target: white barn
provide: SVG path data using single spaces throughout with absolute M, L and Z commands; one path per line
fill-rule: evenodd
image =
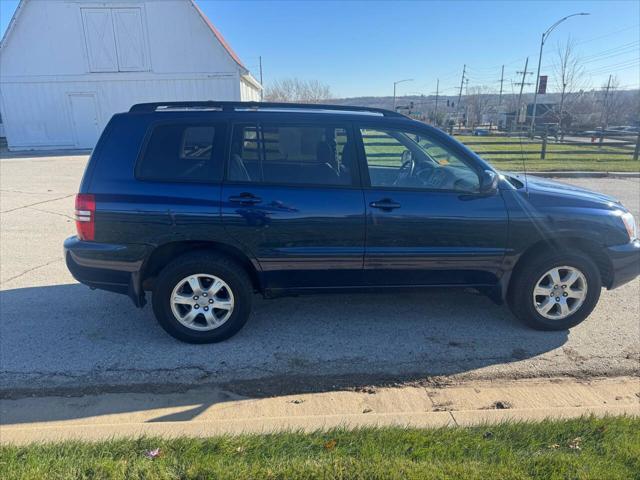
M 262 88 L 193 0 L 21 0 L 0 44 L 0 109 L 9 150 L 90 148 L 94 146 L 100 133 L 112 115 L 129 109 L 132 104 L 143 102 L 193 100 L 259 100 Z

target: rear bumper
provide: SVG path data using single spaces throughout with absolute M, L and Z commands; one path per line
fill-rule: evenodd
M 609 258 L 612 269 L 611 281 L 607 288 L 613 289 L 618 287 L 633 280 L 640 275 L 640 240 L 634 240 L 636 241 L 623 245 L 606 248 L 606 253 Z
M 66 239 L 64 243 L 64 256 L 67 267 L 76 280 L 92 288 L 107 290 L 128 295 L 138 307 L 144 306 L 145 302 L 144 292 L 141 286 L 140 272 L 144 260 L 148 252 L 148 247 L 144 245 L 122 245 L 83 241 L 74 236 Z

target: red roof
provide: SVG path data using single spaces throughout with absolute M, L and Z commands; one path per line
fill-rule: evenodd
M 196 3 L 195 0 L 190 0 L 192 4 L 205 23 L 209 28 L 221 44 L 232 58 L 238 65 L 246 70 L 246 68 L 240 59 L 227 42 L 222 35 L 206 16 Z

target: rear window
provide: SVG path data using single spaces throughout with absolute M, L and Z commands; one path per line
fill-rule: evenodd
M 290 125 L 265 124 L 237 126 L 234 128 L 231 148 L 231 155 L 227 178 L 232 181 L 274 184 L 345 185 L 352 185 L 352 149 L 348 131 L 345 127 L 337 125 L 300 126 Z
M 154 128 L 136 167 L 136 176 L 143 180 L 148 180 L 168 182 L 198 182 L 211 183 L 220 181 L 222 177 L 222 149 L 224 125 L 219 124 L 169 124 L 159 125 Z

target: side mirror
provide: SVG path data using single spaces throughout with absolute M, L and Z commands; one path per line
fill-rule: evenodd
M 496 191 L 498 187 L 499 178 L 497 174 L 490 170 L 484 170 L 480 176 L 480 193 L 491 193 Z

